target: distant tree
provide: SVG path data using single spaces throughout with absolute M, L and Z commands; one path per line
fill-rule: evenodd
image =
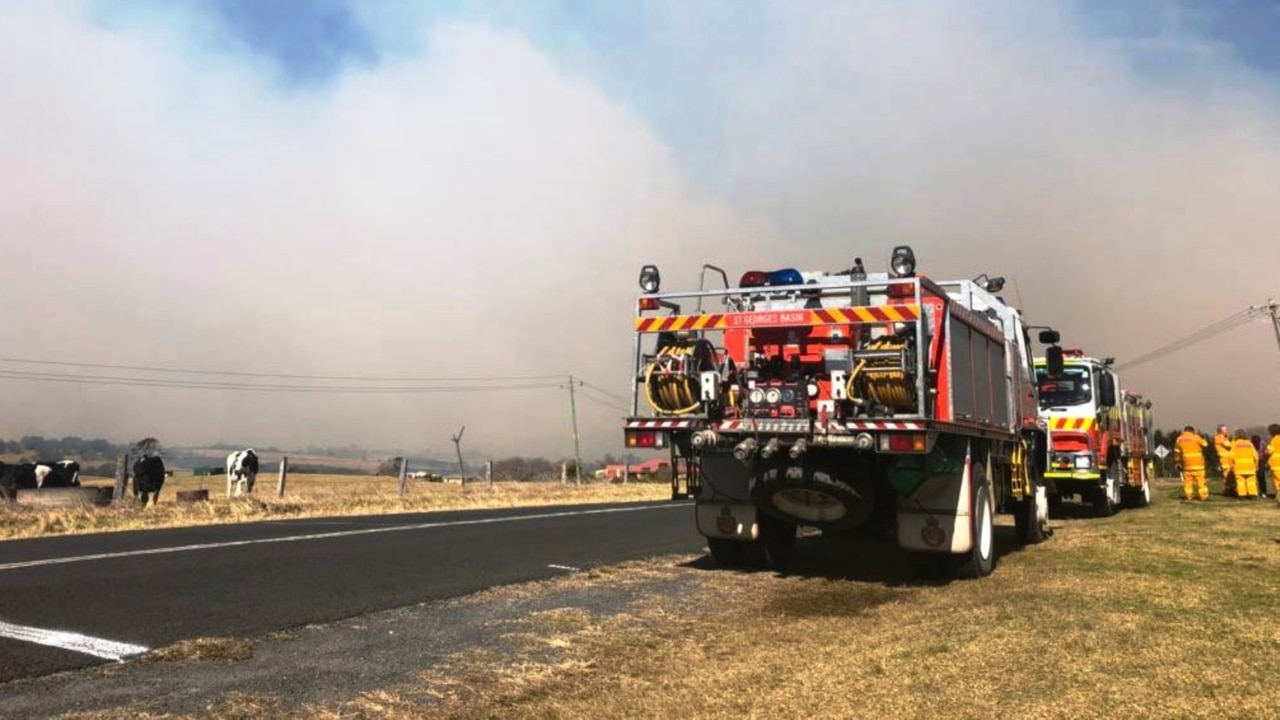
M 380 461 L 375 472 L 376 475 L 383 476 L 398 476 L 403 456 L 394 456 Z

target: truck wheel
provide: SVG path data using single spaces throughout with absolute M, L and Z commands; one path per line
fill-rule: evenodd
M 995 562 L 994 529 L 993 507 L 990 489 L 983 466 L 976 462 L 972 467 L 972 482 L 974 487 L 970 518 L 974 541 L 972 550 L 956 557 L 954 574 L 957 578 L 974 579 L 989 575 L 993 570 Z
M 1014 503 L 1014 514 L 1016 535 L 1019 542 L 1025 545 L 1038 543 L 1044 541 L 1049 535 L 1046 521 L 1039 519 L 1043 517 L 1048 518 L 1048 498 L 1046 488 L 1033 481 L 1033 495 L 1025 500 Z
M 1108 466 L 1105 479 L 1105 487 L 1095 488 L 1092 500 L 1094 514 L 1099 517 L 1108 517 L 1114 515 L 1116 511 L 1116 506 L 1114 500 L 1115 489 L 1118 483 L 1116 464 L 1112 462 Z
M 761 530 L 761 538 L 768 564 L 777 570 L 783 570 L 789 565 L 796 540 L 798 527 L 794 524 L 771 516 L 762 514 L 760 518 Z
M 871 517 L 876 500 L 874 487 L 868 483 L 857 487 L 838 479 L 828 472 L 811 467 L 800 467 L 798 473 L 789 473 L 785 466 L 766 469 L 751 491 L 751 496 L 758 506 L 771 508 L 775 513 L 818 528 L 850 528 L 863 524 Z
M 712 557 L 718 565 L 729 568 L 736 568 L 745 565 L 747 560 L 746 543 L 744 542 L 719 538 L 707 538 L 708 547 Z
M 1136 508 L 1144 508 L 1150 505 L 1152 497 L 1150 478 L 1147 473 L 1144 465 L 1142 471 L 1142 486 L 1139 488 L 1126 487 L 1125 490 L 1127 505 Z

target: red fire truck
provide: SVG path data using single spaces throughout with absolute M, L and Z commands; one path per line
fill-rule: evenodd
M 926 574 L 977 578 L 990 573 L 995 565 L 994 512 L 1012 512 L 1020 541 L 1033 544 L 1048 536 L 1048 496 L 1043 481 L 1050 446 L 1039 412 L 1030 332 L 1019 311 L 998 297 L 1003 277 L 937 281 L 917 272 L 913 249 L 901 245 L 892 251 L 890 272 L 867 272 L 858 258 L 850 268 L 834 272 L 748 271 L 732 286 L 724 270 L 706 264 L 698 290 L 663 292 L 658 267 L 643 267 L 635 321 L 633 401 L 623 428 L 628 449 L 669 449 L 676 472 L 672 496 L 694 498 L 696 524 L 717 563 L 785 566 L 801 526 L 836 534 L 892 534 Z M 1041 327 L 1040 342 L 1049 344 L 1048 356 L 1060 358 L 1057 332 Z M 707 272 L 723 281 L 723 288 L 706 289 Z
M 1066 497 L 1077 496 L 1092 504 L 1096 515 L 1109 517 L 1120 506 L 1145 507 L 1152 501 L 1149 466 L 1154 456 L 1154 431 L 1150 401 L 1122 389 L 1119 374 L 1112 369 L 1113 359 L 1088 357 L 1079 349 L 1063 350 L 1063 366 L 1056 376 L 1048 367 L 1046 358 L 1037 359 L 1036 367 L 1041 413 L 1051 432 L 1051 461 L 1046 476 L 1051 502 L 1055 503 Z

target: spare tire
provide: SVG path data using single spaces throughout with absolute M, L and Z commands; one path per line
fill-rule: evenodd
M 875 490 L 871 482 L 860 482 L 855 486 L 818 467 L 803 465 L 782 465 L 765 469 L 758 477 L 752 488 L 752 501 L 763 511 L 796 524 L 824 529 L 846 529 L 862 525 L 871 517 L 875 503 Z

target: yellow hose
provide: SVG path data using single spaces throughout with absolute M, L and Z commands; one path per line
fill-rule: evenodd
M 873 366 L 865 370 L 867 395 L 877 403 L 895 409 L 905 409 L 911 407 L 915 401 L 913 384 L 908 382 L 906 373 L 898 367 L 890 367 L 878 368 Z M 905 342 L 893 338 L 881 338 L 869 343 L 868 350 L 902 350 L 905 346 Z M 868 362 L 864 359 L 852 375 L 847 386 L 848 396 L 853 398 L 853 380 Z
M 657 413 L 675 415 L 693 413 L 701 407 L 698 393 L 693 389 L 693 378 L 686 374 L 665 374 L 655 380 L 653 374 L 665 358 L 678 359 L 686 362 L 693 357 L 694 346 L 672 345 L 662 349 L 646 369 L 644 382 L 647 401 Z M 654 397 L 655 383 L 657 398 Z

